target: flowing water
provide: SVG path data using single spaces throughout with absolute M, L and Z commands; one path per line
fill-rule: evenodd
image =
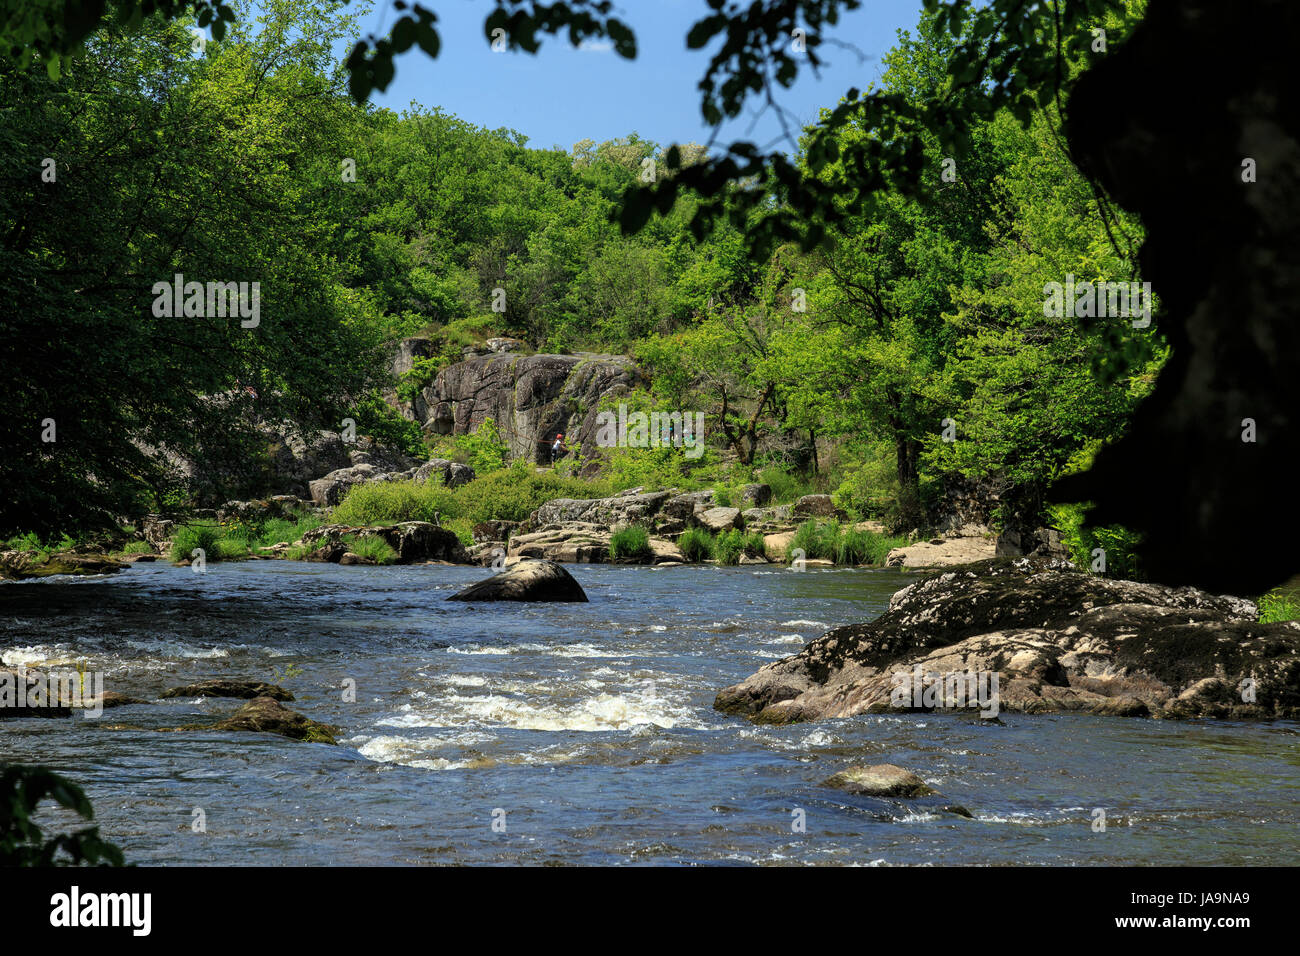
M 44 763 L 80 781 L 91 797 L 103 832 L 141 864 L 619 863 L 970 864 L 1296 864 L 1300 858 L 1300 723 L 1217 723 L 1004 713 L 1002 726 L 955 714 L 882 715 L 781 727 L 759 726 L 712 711 L 713 694 L 837 625 L 873 618 L 911 577 L 896 571 L 578 566 L 571 569 L 591 598 L 590 604 L 461 604 L 444 598 L 488 572 L 474 568 L 431 566 L 372 568 L 281 562 L 213 564 L 204 575 L 162 564 L 139 564 L 110 579 L 61 579 L 0 585 L 0 655 L 4 662 L 103 671 L 108 689 L 154 701 L 106 711 L 101 718 L 28 719 L 0 722 L 0 760 Z M 153 700 L 168 687 L 218 675 L 280 682 L 295 694 L 294 709 L 343 729 L 337 747 L 262 734 L 163 729 L 215 721 L 242 702 L 216 699 Z M 847 765 L 882 761 L 907 766 L 975 816 L 968 821 L 923 803 L 850 797 L 819 783 Z M 355 680 L 355 702 L 344 701 L 346 682 Z

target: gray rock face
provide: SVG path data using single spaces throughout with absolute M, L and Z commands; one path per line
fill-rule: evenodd
M 522 560 L 498 574 L 470 586 L 451 596 L 447 600 L 464 601 L 580 602 L 587 602 L 588 598 L 578 582 L 559 564 L 552 560 Z
M 336 470 L 310 482 L 309 488 L 312 501 L 317 505 L 323 507 L 334 507 L 338 505 L 353 486 L 376 480 L 386 474 L 373 464 L 365 463 Z
M 667 491 L 643 493 L 633 490 L 609 498 L 593 499 L 557 499 L 544 503 L 536 513 L 536 520 L 532 523 L 538 527 L 554 524 L 565 524 L 580 522 L 591 524 L 602 530 L 608 530 L 620 525 L 645 524 L 657 515 L 664 504 L 672 495 Z
M 425 429 L 440 434 L 464 434 L 476 430 L 488 417 L 494 420 L 512 456 L 540 463 L 549 463 L 550 445 L 557 433 L 565 434 L 566 445 L 580 444 L 583 456 L 595 454 L 597 404 L 603 396 L 624 393 L 642 380 L 636 366 L 625 356 L 591 355 L 520 355 L 507 352 L 474 357 L 444 368 L 422 395 L 428 410 Z
M 716 507 L 705 510 L 693 516 L 696 522 L 705 529 L 715 533 L 731 530 L 743 526 L 740 509 L 729 507 Z
M 792 509 L 792 515 L 796 518 L 822 517 L 827 518 L 833 517 L 843 520 L 847 514 L 834 506 L 831 495 L 819 494 L 802 496 L 794 505 Z
M 439 480 L 448 487 L 456 487 L 472 481 L 476 476 L 473 468 L 467 465 L 454 462 L 444 459 L 432 459 L 415 468 L 411 475 L 414 480 L 421 482 L 426 482 L 430 480 Z
M 1169 717 L 1290 718 L 1300 715 L 1300 623 L 1260 624 L 1252 601 L 1195 590 L 1096 577 L 1055 559 L 992 559 L 929 576 L 893 595 L 888 611 L 872 622 L 835 628 L 794 655 L 765 666 L 745 681 L 719 692 L 714 705 L 718 710 L 776 723 L 918 709 L 915 696 L 895 702 L 898 674 L 996 674 L 1000 710 L 1032 712 L 1064 711 Z M 941 696 L 932 705 L 981 709 L 975 701 Z

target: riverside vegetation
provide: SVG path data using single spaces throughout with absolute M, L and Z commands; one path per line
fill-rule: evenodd
M 361 431 L 416 458 L 443 456 L 471 465 L 479 477 L 463 487 L 358 486 L 332 511 L 252 522 L 183 521 L 170 553 L 226 560 L 290 545 L 327 522 L 367 525 L 437 518 L 467 546 L 482 521 L 521 521 L 551 498 L 595 498 L 629 488 L 712 489 L 721 507 L 744 482 L 767 483 L 777 504 L 827 492 L 846 521 L 802 523 L 791 546 L 812 560 L 879 565 L 893 548 L 930 536 L 952 487 L 976 487 L 987 503 L 987 529 L 1028 542 L 1040 527 L 1056 531 L 1060 550 L 1084 568 L 1103 550 L 1106 574 L 1141 578 L 1137 538 L 1120 526 L 1090 527 L 1086 504 L 1046 506 L 1045 491 L 1056 478 L 1085 471 L 1100 448 L 1120 435 L 1168 357 L 1159 328 L 1056 320 L 1044 315 L 1043 276 L 1128 277 L 1142 226 L 1121 211 L 1104 208 L 1061 146 L 1057 102 L 1026 116 L 1009 107 L 969 118 L 969 146 L 933 196 L 884 187 L 862 208 L 846 208 L 816 249 L 777 243 L 757 257 L 746 240 L 760 212 L 738 191 L 736 215 L 701 234 L 692 225 L 704 202 L 685 191 L 638 231 L 620 230 L 617 214 L 646 159 L 673 171 L 665 146 L 635 136 L 538 150 L 516 131 L 480 128 L 433 108 L 394 112 L 351 104 L 333 45 L 358 33 L 357 14 L 331 1 L 304 5 L 274 0 L 259 26 L 235 3 L 236 25 L 200 57 L 174 59 L 192 41 L 183 21 L 145 20 L 136 31 L 104 27 L 82 54 L 97 68 L 58 78 L 0 59 L 8 154 L 4 216 L 38 224 L 0 258 L 0 279 L 21 298 L 32 274 L 49 295 L 18 304 L 3 320 L 17 342 L 53 334 L 68 363 L 28 362 L 0 384 L 10 414 L 0 426 L 0 478 L 17 492 L 0 503 L 0 532 L 30 566 L 51 568 L 54 554 L 97 549 L 126 558 L 149 549 L 122 520 L 195 507 L 193 481 L 173 468 L 176 453 L 208 466 L 264 455 L 253 422 L 283 416 L 307 429 L 351 417 Z M 488 421 L 466 434 L 434 435 L 398 411 L 469 351 L 507 335 L 530 351 L 628 354 L 643 372 L 623 401 L 636 411 L 703 409 L 711 426 L 699 461 L 662 449 L 606 449 L 593 467 L 539 473 L 516 463 Z M 67 253 L 86 261 L 128 261 L 133 274 L 173 274 L 165 261 L 203 251 L 212 275 L 262 276 L 262 313 L 282 320 L 250 334 L 207 316 L 186 319 L 202 342 L 179 366 L 166 355 L 167 328 L 110 282 L 98 301 L 104 313 L 133 317 L 123 326 L 66 322 L 80 294 L 48 265 Z M 972 11 L 950 18 L 928 10 L 885 57 L 879 91 L 921 109 L 944 91 L 949 60 L 985 27 Z M 286 161 L 240 172 L 248 188 L 196 213 L 203 228 L 177 229 L 170 196 L 223 181 L 231 148 L 255 139 L 260 154 Z M 683 542 L 691 558 L 730 561 L 761 551 L 751 535 L 699 531 Z M 116 142 L 172 169 L 174 191 L 132 178 L 127 164 L 80 162 Z M 60 179 L 51 205 L 43 185 L 12 172 L 49 153 L 94 173 Z M 433 347 L 393 378 L 384 343 L 424 335 Z M 1123 38 L 1146 11 L 1145 0 L 1126 0 L 1104 15 L 1111 36 Z M 841 163 L 800 154 L 802 173 L 832 188 L 848 175 Z M 157 240 L 126 247 L 125 206 L 146 209 Z M 60 431 L 50 455 L 15 423 L 50 419 Z M 160 128 L 224 129 L 220 144 L 153 137 Z M 116 373 L 125 366 L 167 416 L 148 414 Z M 93 403 L 31 405 L 34 395 L 74 397 L 87 390 L 100 397 Z M 706 154 L 690 144 L 673 150 L 684 177 Z M 1090 53 L 1072 50 L 1063 65 L 1070 81 L 1088 70 Z M 928 166 L 945 170 L 939 137 L 921 134 Z M 78 109 L 107 83 L 120 91 L 97 112 Z M 368 175 L 343 181 L 333 156 L 361 162 Z M 314 344 L 312 361 L 276 329 L 292 327 Z M 870 134 L 852 125 L 837 131 L 846 154 Z M 374 561 L 391 560 L 379 544 L 362 544 Z M 866 518 L 882 522 L 884 533 L 852 527 Z M 151 100 L 145 85 L 174 94 Z
M 405 560 L 398 538 L 366 533 L 418 523 L 447 530 L 464 550 L 535 536 L 534 516 L 568 501 L 706 496 L 682 514 L 600 528 L 610 559 L 632 562 L 662 558 L 664 533 L 683 561 L 807 560 L 878 566 L 895 554 L 961 537 L 1013 553 L 1061 556 L 1105 579 L 1142 579 L 1141 539 L 1126 527 L 1089 522 L 1089 503 L 1048 505 L 1048 488 L 1087 471 L 1104 448 L 1122 441 L 1171 356 L 1161 324 L 1049 316 L 1043 283 L 1077 275 L 1102 283 L 1136 276 L 1144 227 L 1076 169 L 1061 136 L 1070 83 L 1095 65 L 1086 42 L 1042 43 L 1051 22 L 1025 20 L 1022 54 L 993 27 L 1009 6 L 927 3 L 914 32 L 900 34 L 873 93 L 896 112 L 853 114 L 858 92 L 828 107 L 789 155 L 747 178 L 697 144 L 665 145 L 630 136 L 538 150 L 518 131 L 480 127 L 430 106 L 398 112 L 355 103 L 384 72 L 336 52 L 360 39 L 359 11 L 337 2 L 270 1 L 223 6 L 211 42 L 195 57 L 187 15 L 102 24 L 86 37 L 75 68 L 60 73 L 58 32 L 12 23 L 0 66 L 1 285 L 12 300 L 0 326 L 23 360 L 0 377 L 0 530 L 4 576 L 102 572 L 165 550 L 174 561 L 317 557 L 320 534 L 335 528 L 329 551 L 380 566 Z M 457 368 L 507 341 L 522 356 L 625 358 L 636 370 L 615 400 L 637 411 L 702 410 L 710 426 L 699 457 L 672 449 L 584 449 L 547 470 L 509 445 L 490 418 L 439 430 L 411 411 Z M 447 460 L 473 469 L 470 481 L 403 477 L 350 481 L 337 497 L 216 519 L 217 506 L 263 499 L 274 456 L 263 427 L 277 421 L 306 436 L 347 423 L 375 444 L 418 462 Z M 253 332 L 216 314 L 186 316 L 184 342 L 147 293 L 183 263 L 186 275 L 260 283 L 262 324 Z M 1295 619 L 1296 594 L 1282 587 L 1231 611 L 1224 628 Z M 1146 14 L 1146 0 L 1126 0 L 1088 11 L 1120 45 Z M 784 686 L 732 688 L 735 708 L 783 704 Z M 909 177 L 892 168 L 860 191 L 863 159 L 897 152 Z M 632 195 L 647 160 L 663 170 L 654 211 Z M 766 487 L 773 508 L 735 516 L 752 485 Z M 397 373 L 390 353 L 412 338 L 430 346 Z M 1023 68 L 1015 83 L 989 82 L 975 62 Z M 805 235 L 779 225 L 804 213 L 809 195 L 820 202 Z M 897 124 L 898 117 L 959 119 L 960 142 L 935 123 Z M 786 541 L 757 531 L 780 508 Z M 161 546 L 142 529 L 156 518 L 173 526 Z M 706 115 L 717 122 L 724 112 L 706 83 Z M 1226 707 L 1219 687 L 1193 713 Z M 722 14 L 697 35 L 697 46 L 726 25 Z M 630 39 L 621 23 L 608 31 L 622 53 Z M 251 465 L 257 479 L 235 478 L 231 463 Z M 810 681 L 806 713 L 822 712 Z M 719 90 L 732 116 L 736 85 Z M 713 177 L 712 192 L 683 188 Z M 591 541 L 562 545 L 587 555 Z

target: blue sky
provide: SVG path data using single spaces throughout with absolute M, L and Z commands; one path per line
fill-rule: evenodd
M 548 148 L 558 144 L 566 149 L 585 137 L 599 142 L 634 132 L 660 143 L 707 141 L 710 133 L 700 114 L 698 84 L 708 63 L 708 51 L 687 51 L 684 39 L 691 25 L 709 12 L 704 0 L 622 0 L 619 16 L 633 28 L 638 40 L 638 59 L 628 62 L 611 51 L 573 49 L 564 35 L 544 40 L 539 54 L 493 53 L 483 35 L 483 20 L 493 5 L 485 0 L 441 0 L 426 5 L 437 11 L 443 50 L 434 61 L 415 48 L 397 59 L 397 75 L 386 92 L 372 96 L 374 104 L 401 111 L 414 101 L 428 108 L 438 107 L 480 127 L 509 127 L 527 135 L 531 147 Z M 829 63 L 818 80 L 804 69 L 793 88 L 783 91 L 777 101 L 802 122 L 814 121 L 821 107 L 832 106 L 849 86 L 866 87 L 882 73 L 881 57 L 895 42 L 897 29 L 913 29 L 921 11 L 921 0 L 866 0 L 861 10 L 845 15 L 830 37 L 855 45 L 868 58 L 861 62 L 853 51 L 826 44 L 821 54 Z M 755 121 L 748 115 L 725 126 L 718 142 L 741 138 L 779 149 L 781 126 L 770 112 Z M 388 31 L 395 16 L 387 0 L 377 0 L 375 11 L 361 21 L 364 32 Z

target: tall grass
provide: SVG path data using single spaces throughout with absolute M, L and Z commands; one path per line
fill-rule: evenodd
M 718 534 L 713 543 L 714 558 L 721 564 L 732 565 L 738 564 L 741 556 L 748 554 L 755 557 L 765 555 L 763 536 L 753 532 L 747 533 L 732 529 Z
M 583 498 L 604 497 L 614 492 L 608 482 L 564 477 L 549 473 L 538 473 L 526 462 L 518 460 L 511 465 L 453 489 L 434 481 L 423 483 L 410 480 L 361 484 L 351 488 L 330 516 L 333 522 L 366 525 L 413 520 L 434 521 L 436 516 L 441 523 L 453 525 L 458 518 L 468 521 L 470 525 L 489 520 L 523 521 L 546 501 L 564 497 Z
M 612 557 L 616 559 L 641 559 L 647 557 L 652 553 L 649 542 L 649 533 L 644 527 L 633 525 L 615 532 L 610 538 L 610 552 Z
M 222 534 L 220 526 L 209 523 L 196 523 L 181 526 L 176 532 L 172 540 L 170 556 L 172 560 L 178 562 L 192 559 L 194 550 L 202 548 L 206 561 L 217 561 L 224 557 L 220 545 Z
M 676 541 L 677 546 L 684 556 L 686 561 L 696 563 L 712 559 L 714 555 L 714 538 L 710 533 L 701 528 L 690 528 L 679 536 Z
M 837 521 L 819 522 L 810 519 L 799 526 L 787 549 L 787 557 L 797 550 L 802 550 L 806 559 L 828 559 L 838 565 L 882 565 L 890 550 L 907 545 L 907 537 L 887 535 L 865 529 L 861 530 L 843 526 Z
M 375 535 L 346 535 L 341 539 L 347 550 L 362 557 L 373 560 L 378 564 L 384 565 L 396 563 L 399 557 L 396 551 L 383 539 Z

